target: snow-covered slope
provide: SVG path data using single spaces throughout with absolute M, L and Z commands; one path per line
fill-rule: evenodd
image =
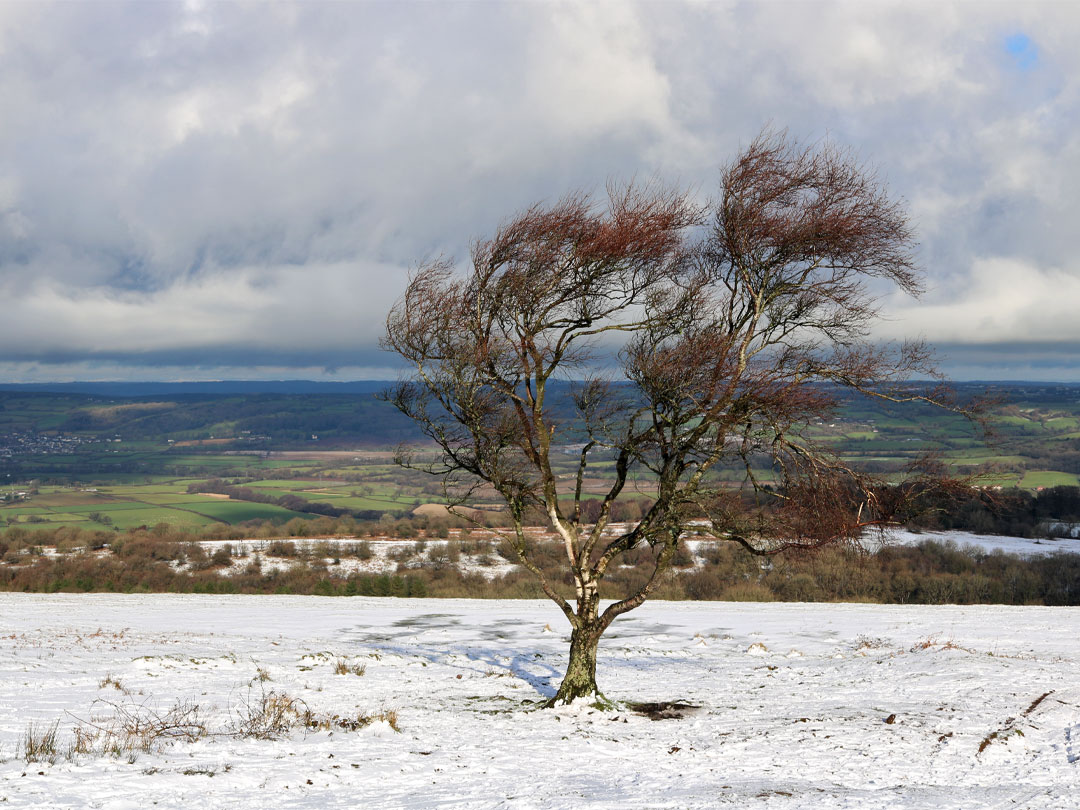
M 601 645 L 599 676 L 607 696 L 617 700 L 682 701 L 696 706 L 679 719 L 652 720 L 624 709 L 606 713 L 580 707 L 528 712 L 528 704 L 552 694 L 565 662 L 566 625 L 554 606 L 533 602 L 235 597 L 0 594 L 0 793 L 0 807 L 71 808 L 581 808 L 1079 808 L 1080 792 L 1080 610 L 1073 608 L 949 607 L 813 604 L 652 603 L 616 622 Z M 59 719 L 59 748 L 71 739 L 73 725 L 116 723 L 117 716 L 162 717 L 177 703 L 198 709 L 209 734 L 195 742 L 175 741 L 145 753 L 58 755 L 55 764 L 25 761 L 20 745 L 30 723 L 38 730 Z M 267 694 L 285 695 L 317 716 L 372 720 L 361 730 L 293 730 L 271 739 L 242 738 L 236 732 L 245 714 Z
M 889 530 L 888 542 L 900 545 L 916 545 L 924 541 L 951 542 L 961 547 L 972 546 L 988 552 L 999 550 L 1009 554 L 1028 555 L 1043 555 L 1057 553 L 1080 553 L 1080 539 L 1074 537 L 1050 538 L 1027 538 L 997 535 L 985 535 L 955 530 L 936 532 L 927 531 L 915 533 L 905 529 Z

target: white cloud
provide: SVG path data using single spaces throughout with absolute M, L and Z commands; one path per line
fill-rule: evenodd
M 541 21 L 528 45 L 531 62 L 527 89 L 545 127 L 563 140 L 576 141 L 598 135 L 617 137 L 640 126 L 662 131 L 671 126 L 668 110 L 670 88 L 667 79 L 658 69 L 652 54 L 652 45 L 634 8 L 627 4 L 580 3 L 547 6 L 547 19 Z
M 974 262 L 969 273 L 953 285 L 954 295 L 927 303 L 894 300 L 886 312 L 889 319 L 881 324 L 878 335 L 891 340 L 920 335 L 933 342 L 964 344 L 1043 343 L 1080 342 L 1080 320 L 1077 316 L 1076 302 L 1080 300 L 1080 269 L 1042 269 L 1028 262 L 1005 258 L 984 258 Z
M 405 273 L 395 266 L 343 264 L 236 268 L 226 274 L 206 274 L 154 291 L 119 291 L 106 288 L 64 288 L 46 279 L 20 294 L 20 306 L 0 322 L 0 343 L 6 347 L 6 355 L 26 360 L 38 355 L 65 358 L 80 354 L 115 358 L 199 352 L 233 346 L 240 353 L 257 350 L 258 354 L 317 357 L 320 349 L 338 356 L 354 347 L 373 346 L 382 332 L 382 319 L 367 316 L 370 311 L 386 312 L 393 302 L 394 278 Z
M 8 360 L 54 364 L 107 355 L 119 363 L 195 351 L 241 364 L 246 353 L 307 365 L 322 352 L 339 364 L 351 345 L 372 364 L 379 327 L 411 264 L 440 252 L 464 257 L 471 238 L 489 233 L 508 213 L 575 188 L 600 188 L 609 177 L 660 176 L 712 192 L 718 166 L 769 121 L 811 141 L 827 134 L 879 165 L 894 191 L 909 200 L 931 286 L 923 305 L 891 304 L 901 319 L 881 330 L 900 337 L 905 329 L 963 343 L 1080 339 L 1063 303 L 1077 292 L 1073 240 L 1080 196 L 1080 6 L 1054 3 L 994 4 L 912 2 L 451 4 L 407 3 L 200 3 L 5 4 L 0 12 L 0 286 L 9 304 L 0 335 Z M 1027 35 L 1037 58 L 1022 70 L 1005 50 L 1007 36 Z

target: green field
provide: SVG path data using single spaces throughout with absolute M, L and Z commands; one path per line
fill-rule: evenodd
M 153 476 L 142 484 L 124 480 L 90 486 L 42 486 L 26 501 L 0 505 L 0 526 L 48 527 L 55 525 L 78 525 L 85 528 L 120 529 L 163 523 L 196 527 L 216 523 L 236 524 L 252 520 L 267 520 L 281 524 L 295 518 L 314 519 L 316 514 L 297 511 L 270 503 L 256 503 L 207 494 L 189 493 L 187 486 L 207 480 L 203 478 L 168 478 Z M 370 481 L 361 482 L 340 480 L 333 473 L 343 474 L 341 470 L 324 467 L 322 475 L 316 477 L 245 479 L 242 486 L 252 491 L 275 498 L 292 494 L 310 502 L 328 503 L 339 508 L 364 512 L 406 514 L 419 504 L 433 499 L 420 493 L 416 474 L 412 474 L 414 485 L 391 480 L 392 476 L 402 477 L 402 470 L 388 465 L 379 465 L 371 471 Z M 317 464 L 308 460 L 302 460 L 289 469 L 301 475 Z M 218 461 L 227 462 L 232 457 L 222 457 Z
M 198 503 L 198 513 L 228 523 L 238 523 L 256 519 L 273 520 L 279 522 L 294 518 L 312 518 L 312 515 L 284 509 L 275 505 L 241 502 L 226 500 Z
M 388 415 L 385 404 L 366 397 L 279 395 L 134 398 L 0 392 L 0 439 L 13 431 L 78 437 L 83 442 L 70 452 L 29 452 L 0 458 L 0 484 L 8 475 L 9 491 L 34 489 L 28 500 L 0 504 L 0 527 L 70 524 L 103 529 L 167 523 L 193 526 L 260 519 L 281 522 L 315 515 L 276 505 L 188 493 L 188 486 L 214 479 L 251 490 L 257 499 L 284 499 L 289 508 L 299 505 L 293 498 L 349 510 L 366 520 L 381 513 L 407 514 L 417 505 L 442 500 L 433 478 L 392 465 L 389 450 L 406 431 Z M 805 439 L 828 447 L 846 462 L 895 481 L 904 467 L 929 450 L 960 476 L 978 474 L 978 483 L 1033 489 L 1080 483 L 1080 386 L 1006 386 L 1000 389 L 1005 404 L 995 406 L 989 420 L 996 433 L 988 441 L 965 419 L 930 407 L 907 408 L 867 398 L 851 398 L 838 409 L 800 428 Z M 614 462 L 599 454 L 590 457 L 585 492 L 594 497 L 606 489 Z M 566 492 L 571 488 L 576 453 L 566 452 L 552 460 Z M 649 492 L 649 474 L 634 472 L 624 497 Z M 736 486 L 745 473 L 733 464 L 714 473 L 716 479 Z M 762 482 L 776 480 L 771 469 L 755 470 Z M 327 437 L 337 437 L 333 452 L 321 449 Z M 356 436 L 367 449 L 344 443 L 345 436 Z M 262 433 L 260 449 L 253 451 L 250 437 Z M 570 446 L 580 438 L 568 434 L 561 439 Z M 981 392 L 986 385 L 970 386 L 971 392 Z
M 141 486 L 135 485 L 102 486 L 91 491 L 81 488 L 45 487 L 28 501 L 0 506 L 0 521 L 9 525 L 39 526 L 76 523 L 88 527 L 124 529 L 143 525 L 150 526 L 160 523 L 178 525 L 201 526 L 213 523 L 236 523 L 256 519 L 284 522 L 295 517 L 311 517 L 306 514 L 267 504 L 236 502 L 207 495 L 189 494 L 187 488 L 188 480 L 166 484 L 156 482 Z
M 1029 471 L 1024 475 L 1019 484 L 1022 488 L 1033 489 L 1057 486 L 1076 486 L 1080 483 L 1077 474 L 1052 471 Z

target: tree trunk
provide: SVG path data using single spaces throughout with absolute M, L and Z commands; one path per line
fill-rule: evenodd
M 598 626 L 590 623 L 584 627 L 572 630 L 569 662 L 565 676 L 555 697 L 548 701 L 549 706 L 566 704 L 581 698 L 600 703 L 607 703 L 596 684 L 596 664 L 598 643 L 602 632 Z

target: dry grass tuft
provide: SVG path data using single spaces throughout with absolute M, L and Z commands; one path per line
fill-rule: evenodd
M 978 754 L 982 754 L 987 747 L 996 741 L 1007 742 L 1010 737 L 1015 736 L 1025 736 L 1021 729 L 1013 727 L 1008 727 L 1001 730 L 992 732 L 985 737 L 980 743 L 978 750 Z
M 343 675 L 352 674 L 358 676 L 363 676 L 366 672 L 366 665 L 362 664 L 349 664 L 344 658 L 339 658 L 335 663 L 334 670 L 334 674 L 339 675 Z
M 1046 692 L 1034 700 L 1022 714 L 1022 716 L 1026 717 L 1036 710 L 1041 703 L 1056 690 L 1051 690 Z
M 104 689 L 110 687 L 127 694 L 127 691 L 118 677 L 116 678 L 110 674 L 106 674 L 105 678 L 99 683 L 99 689 Z
M 974 654 L 974 650 L 956 643 L 951 639 L 943 642 L 938 641 L 940 634 L 933 634 L 914 644 L 908 651 L 913 653 L 935 648 L 942 650 L 959 650 L 970 654 Z
M 27 763 L 56 763 L 61 756 L 71 763 L 84 754 L 122 758 L 133 764 L 142 753 L 157 753 L 173 742 L 194 742 L 211 734 L 200 716 L 200 705 L 178 700 L 167 710 L 161 711 L 150 706 L 151 697 L 139 703 L 126 691 L 124 703 L 97 699 L 92 705 L 89 720 L 74 716 L 73 736 L 62 749 L 58 744 L 59 720 L 43 726 L 30 722 L 21 740 L 21 754 Z M 232 711 L 232 723 L 215 735 L 244 738 L 277 739 L 298 728 L 304 731 L 356 731 L 378 722 L 386 722 L 396 733 L 401 731 L 396 710 L 385 710 L 371 714 L 346 715 L 314 713 L 304 701 L 277 690 L 266 691 L 260 684 L 257 693 L 249 683 L 247 694 Z M 362 667 L 347 667 L 349 673 L 363 674 Z M 108 676 L 102 685 L 112 685 L 115 679 Z
M 23 736 L 22 745 L 23 757 L 26 763 L 38 763 L 45 762 L 52 764 L 56 763 L 59 753 L 57 747 L 57 740 L 59 721 L 55 721 L 50 725 L 39 727 L 32 722 L 28 724 L 27 729 Z
M 239 736 L 269 739 L 280 737 L 297 727 L 310 731 L 329 731 L 333 730 L 356 731 L 379 721 L 385 722 L 395 731 L 400 732 L 397 712 L 391 709 L 374 714 L 358 713 L 355 717 L 313 712 L 302 699 L 292 697 L 282 692 L 272 691 L 268 692 L 260 691 L 259 697 L 243 699 L 238 709 L 235 731 Z
M 398 722 L 398 713 L 394 710 L 386 710 L 375 717 L 375 719 L 385 721 L 395 732 L 400 733 L 401 729 Z

